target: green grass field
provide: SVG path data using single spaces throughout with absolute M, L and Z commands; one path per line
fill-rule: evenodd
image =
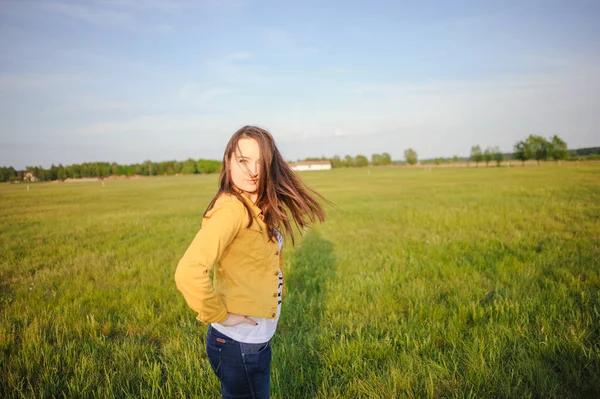
M 287 293 L 279 328 L 273 342 L 272 397 L 283 398 L 600 398 L 600 163 L 590 163 L 503 168 L 413 169 L 391 168 L 351 169 L 301 174 L 306 181 L 338 206 L 329 209 L 327 222 L 305 233 L 293 249 L 288 241 L 285 263 Z M 205 326 L 197 322 L 174 285 L 174 268 L 200 226 L 202 212 L 216 190 L 217 175 L 105 182 L 32 184 L 28 193 L 25 185 L 0 184 L 0 397 L 42 398 L 219 397 L 219 388 L 204 351 Z

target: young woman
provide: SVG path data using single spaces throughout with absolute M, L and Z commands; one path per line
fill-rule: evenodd
M 177 266 L 175 280 L 187 303 L 198 314 L 197 319 L 209 325 L 206 338 L 206 349 L 212 369 L 220 381 L 222 398 L 269 398 L 270 388 L 271 339 L 275 332 L 281 309 L 281 300 L 283 293 L 283 262 L 282 247 L 284 234 L 294 240 L 291 220 L 301 229 L 317 221 L 324 221 L 325 214 L 322 204 L 325 199 L 301 181 L 282 158 L 271 135 L 266 130 L 252 126 L 245 126 L 237 131 L 230 139 L 224 154 L 218 192 L 205 211 L 202 226 Z

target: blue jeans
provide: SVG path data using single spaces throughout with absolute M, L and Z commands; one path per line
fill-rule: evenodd
M 270 395 L 270 378 L 271 348 L 270 341 L 258 344 L 249 344 L 236 341 L 221 333 L 209 325 L 206 338 L 206 350 L 210 364 L 215 374 L 221 383 L 222 399 L 244 398 L 255 399 L 268 399 Z

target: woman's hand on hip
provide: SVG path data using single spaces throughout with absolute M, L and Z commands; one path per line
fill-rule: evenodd
M 257 323 L 255 321 L 245 316 L 237 314 L 232 313 L 228 313 L 228 318 L 225 320 L 219 323 L 220 324 L 224 326 L 234 326 L 242 323 L 246 323 L 256 327 Z

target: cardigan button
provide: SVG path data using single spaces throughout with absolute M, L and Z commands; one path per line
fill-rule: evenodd
M 276 317 L 276 313 L 273 313 L 272 316 L 274 319 Z
M 277 297 L 277 293 L 274 293 L 273 296 L 274 298 Z
M 280 275 L 279 274 L 279 272 L 277 271 L 273 274 L 276 276 Z

